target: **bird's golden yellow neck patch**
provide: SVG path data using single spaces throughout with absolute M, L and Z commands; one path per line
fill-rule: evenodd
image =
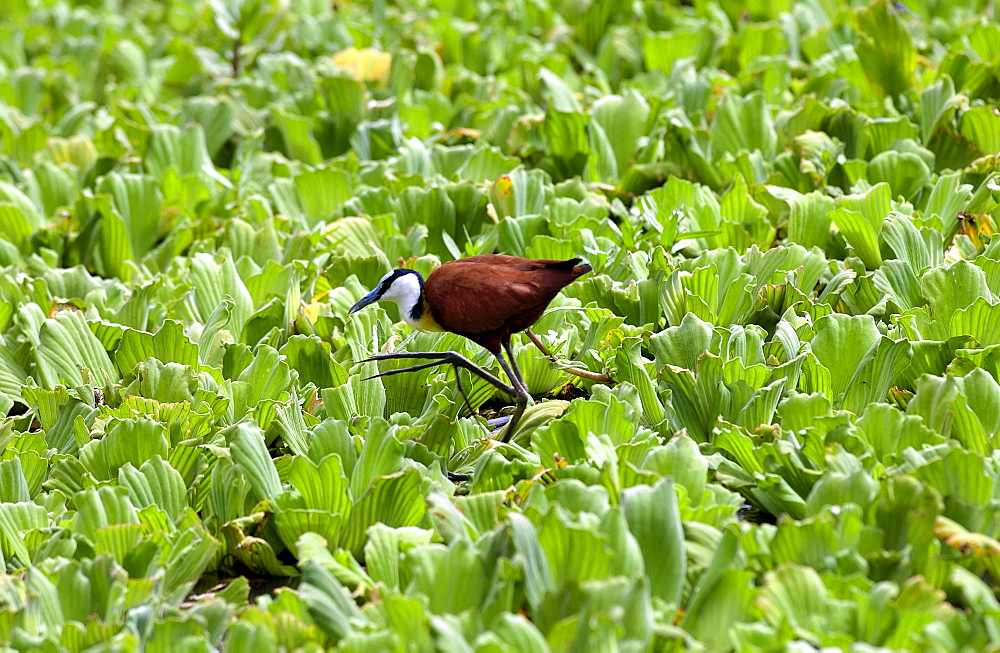
M 435 331 L 439 332 L 444 330 L 434 319 L 429 309 L 424 305 L 424 309 L 418 319 L 409 319 L 407 320 L 411 328 L 421 331 Z

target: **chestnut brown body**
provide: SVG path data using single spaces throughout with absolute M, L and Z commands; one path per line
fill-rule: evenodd
M 444 263 L 425 280 L 413 269 L 398 269 L 386 274 L 374 289 L 352 306 L 349 313 L 353 313 L 376 301 L 393 301 L 400 307 L 403 319 L 414 329 L 426 331 L 447 331 L 463 336 L 487 349 L 495 356 L 510 380 L 510 385 L 457 352 L 394 352 L 370 356 L 366 361 L 401 359 L 425 359 L 431 362 L 383 371 L 374 376 L 385 376 L 450 364 L 456 368 L 456 382 L 470 410 L 474 410 L 461 385 L 458 368 L 466 369 L 516 399 L 515 408 L 507 423 L 501 440 L 505 442 L 511 438 L 531 396 L 518 368 L 510 343 L 511 335 L 527 329 L 536 322 L 559 291 L 592 268 L 577 258 L 563 261 L 528 259 L 502 255 L 481 255 Z
M 442 329 L 468 338 L 498 356 L 512 335 L 528 328 L 536 322 L 561 289 L 592 269 L 589 264 L 578 265 L 581 259 L 572 259 L 564 261 L 522 258 L 502 255 L 480 255 L 445 263 L 432 273 L 424 283 L 424 309 Z

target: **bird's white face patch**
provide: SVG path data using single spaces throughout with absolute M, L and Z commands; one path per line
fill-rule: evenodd
M 414 324 L 411 315 L 414 308 L 420 300 L 421 290 L 420 282 L 415 274 L 404 274 L 397 277 L 382 294 L 378 299 L 396 302 L 399 307 L 404 319 L 413 328 Z M 392 274 L 390 272 L 383 280 Z

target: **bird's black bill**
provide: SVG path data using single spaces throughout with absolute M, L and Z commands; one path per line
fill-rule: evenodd
M 352 314 L 373 303 L 378 300 L 377 288 L 362 298 L 351 307 L 348 314 Z

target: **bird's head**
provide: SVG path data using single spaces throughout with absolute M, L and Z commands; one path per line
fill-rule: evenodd
M 351 307 L 348 314 L 352 314 L 377 301 L 392 301 L 396 303 L 407 320 L 414 314 L 415 309 L 419 308 L 423 284 L 423 278 L 417 271 L 409 269 L 397 269 L 383 276 L 375 288 Z

